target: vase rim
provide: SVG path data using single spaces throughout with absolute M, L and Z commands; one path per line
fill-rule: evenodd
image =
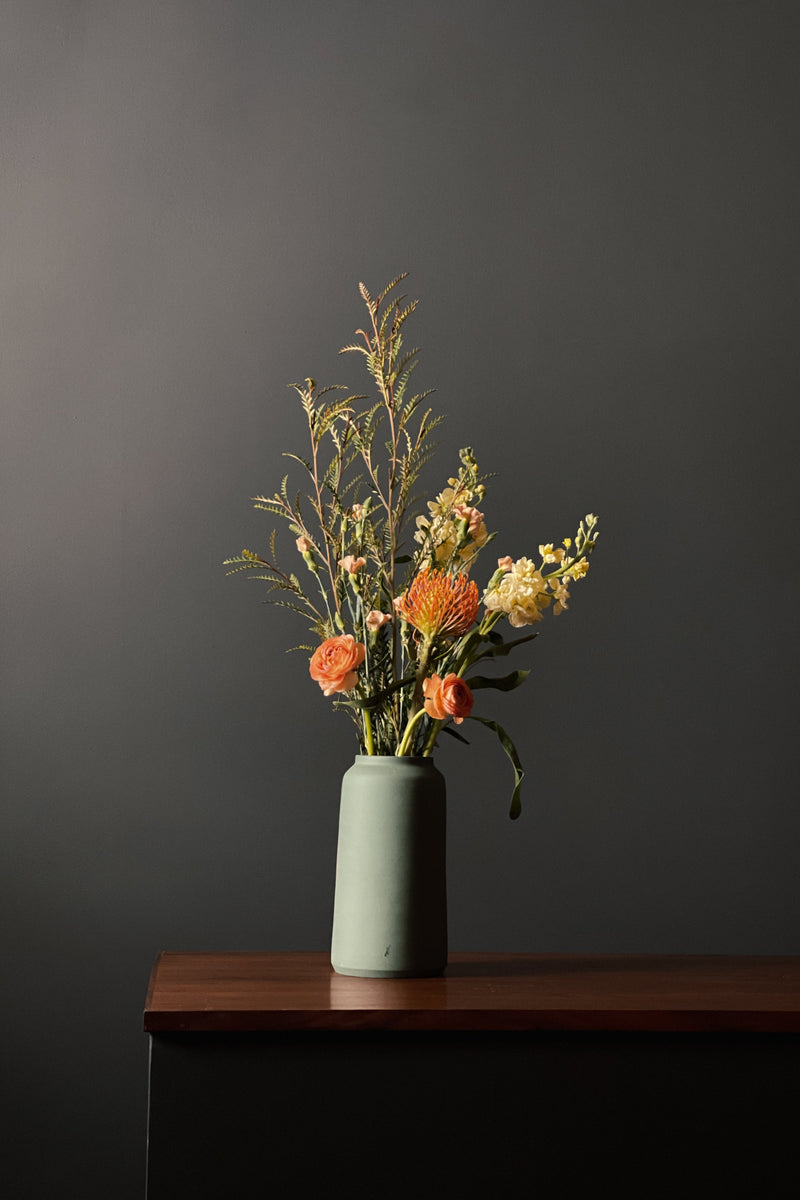
M 357 754 L 354 761 L 360 765 L 381 765 L 387 762 L 393 762 L 397 764 L 407 764 L 419 766 L 435 766 L 433 756 L 407 756 L 385 755 L 373 755 Z

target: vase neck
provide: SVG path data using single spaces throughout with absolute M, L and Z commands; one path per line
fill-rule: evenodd
M 396 764 L 401 769 L 407 765 L 434 767 L 434 759 L 430 756 L 425 757 L 419 756 L 373 755 L 357 754 L 354 761 L 360 766 L 382 766 L 388 763 Z

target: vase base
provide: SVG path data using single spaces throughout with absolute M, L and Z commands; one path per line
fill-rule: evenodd
M 339 975 L 364 978 L 425 978 L 441 976 L 445 970 L 444 966 L 431 968 L 400 970 L 387 970 L 367 969 L 342 966 L 332 963 L 333 971 Z

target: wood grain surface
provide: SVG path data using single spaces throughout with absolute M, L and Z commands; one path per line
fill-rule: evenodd
M 443 977 L 423 979 L 361 979 L 334 974 L 327 953 L 161 952 L 153 967 L 146 1002 L 143 1026 L 148 1033 L 266 1031 L 472 1030 L 493 1031 L 800 1032 L 800 956 L 565 955 L 452 953 Z

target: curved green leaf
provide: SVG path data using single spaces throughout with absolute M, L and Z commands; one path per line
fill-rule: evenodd
M 441 730 L 442 733 L 448 734 L 464 744 L 469 745 L 469 741 L 455 729 L 450 725 L 444 725 Z
M 509 814 L 510 819 L 514 820 L 518 818 L 521 812 L 520 790 L 524 772 L 516 747 L 507 732 L 496 722 L 489 719 L 474 716 L 470 716 L 468 719 L 477 721 L 491 729 L 496 733 L 515 770 L 515 784 L 512 796 Z
M 520 638 L 515 639 L 509 642 L 505 642 L 493 631 L 488 635 L 492 643 L 473 659 L 474 662 L 487 658 L 500 657 L 505 657 L 515 648 L 520 645 L 536 638 L 539 633 L 532 633 Z
M 505 676 L 496 678 L 481 676 L 466 677 L 465 681 L 472 690 L 484 688 L 491 688 L 505 692 L 513 690 L 523 683 L 530 673 L 529 668 L 515 671 Z

